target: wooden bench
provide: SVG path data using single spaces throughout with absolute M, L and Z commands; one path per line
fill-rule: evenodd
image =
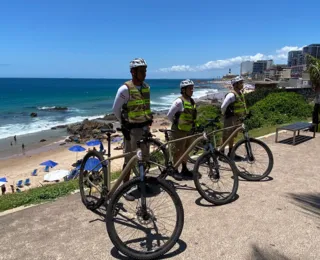
M 277 144 L 278 140 L 278 132 L 279 130 L 283 130 L 292 131 L 293 133 L 293 140 L 292 144 L 295 145 L 296 143 L 296 137 L 300 135 L 300 131 L 302 130 L 306 130 L 311 128 L 312 126 L 314 131 L 313 134 L 313 138 L 315 137 L 316 127 L 314 127 L 314 124 L 310 123 L 301 122 L 297 122 L 292 124 L 283 126 L 276 128 L 276 136 L 275 141 Z M 298 135 L 296 135 L 296 132 L 298 132 Z

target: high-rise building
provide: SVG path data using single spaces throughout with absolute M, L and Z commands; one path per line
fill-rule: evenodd
M 240 74 L 241 75 L 251 75 L 253 71 L 253 63 L 255 62 L 251 61 L 245 61 L 241 63 Z
M 312 44 L 310 45 L 309 45 L 303 48 L 303 54 L 306 55 L 308 54 L 316 58 L 320 59 L 320 44 Z
M 253 70 L 252 74 L 254 75 L 255 74 L 264 74 L 264 71 L 270 68 L 273 64 L 273 60 L 259 60 L 253 63 Z
M 303 51 L 299 50 L 295 51 L 292 51 L 288 52 L 288 67 L 303 65 L 304 61 L 304 58 Z

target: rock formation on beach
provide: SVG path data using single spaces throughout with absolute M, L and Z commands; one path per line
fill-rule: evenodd
M 113 124 L 106 120 L 101 119 L 97 119 L 91 120 L 86 119 L 82 121 L 84 122 L 68 125 L 67 129 L 68 133 L 69 133 L 75 136 L 79 136 L 79 139 L 80 143 L 83 139 L 83 141 L 91 139 L 104 139 L 107 137 L 99 131 L 101 130 L 99 129 L 108 128 L 106 129 L 111 129 L 113 128 Z

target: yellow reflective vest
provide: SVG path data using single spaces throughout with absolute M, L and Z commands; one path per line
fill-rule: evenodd
M 175 120 L 177 127 L 179 130 L 188 132 L 195 126 L 195 122 L 197 114 L 196 105 L 193 99 L 191 97 L 191 101 L 187 101 L 182 95 L 180 98 L 182 100 L 183 104 L 183 111 L 176 115 L 176 119 Z
M 123 106 L 122 109 L 123 111 L 122 116 L 125 121 L 130 124 L 139 124 L 148 123 L 152 121 L 152 116 L 150 106 L 150 88 L 147 83 L 143 83 L 143 84 L 140 90 L 133 84 L 132 80 L 123 83 L 128 87 L 129 95 L 129 99 L 128 103 Z

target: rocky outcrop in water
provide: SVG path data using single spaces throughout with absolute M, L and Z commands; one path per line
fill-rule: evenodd
M 100 119 L 90 120 L 86 119 L 82 122 L 69 125 L 68 125 L 67 129 L 68 133 L 72 134 L 74 136 L 79 136 L 79 140 L 80 142 L 85 141 L 91 139 L 104 139 L 107 137 L 99 131 L 101 130 L 99 129 L 112 129 L 114 125 L 106 120 Z M 75 141 L 72 137 L 72 141 Z M 70 136 L 69 139 L 71 139 Z

